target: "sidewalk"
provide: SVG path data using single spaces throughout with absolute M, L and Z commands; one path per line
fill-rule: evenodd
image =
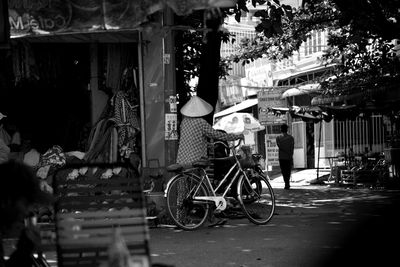
M 317 173 L 316 169 L 306 169 L 304 170 L 294 170 L 292 174 L 291 185 L 291 189 L 285 190 L 282 176 L 277 172 L 273 173 L 269 173 L 276 200 L 276 207 L 275 214 L 269 226 L 274 227 L 274 224 L 291 220 L 300 222 L 310 218 L 341 218 L 353 214 L 362 214 L 366 207 L 370 208 L 373 207 L 380 210 L 385 208 L 389 210 L 394 209 L 393 203 L 399 203 L 400 193 L 400 189 L 372 189 L 368 187 L 352 187 L 340 186 L 328 183 L 320 184 L 309 184 L 317 177 Z M 8 239 L 3 241 L 7 256 L 14 249 L 15 239 Z M 236 222 L 242 224 L 249 224 L 248 219 L 238 218 L 230 218 L 228 224 L 233 226 Z M 52 266 L 57 266 L 55 252 L 47 254 Z M 161 193 L 156 199 L 161 208 L 165 207 L 164 199 Z M 157 228 L 171 228 L 167 225 L 159 224 Z M 149 226 L 153 229 L 155 225 L 149 222 Z M 324 180 L 324 175 L 327 173 L 322 173 L 320 177 Z
M 292 170 L 292 173 L 290 181 L 291 187 L 307 186 L 309 185 L 317 179 L 317 169 L 302 169 L 300 170 Z M 270 178 L 271 185 L 275 188 L 277 188 L 284 187 L 284 183 L 283 178 L 280 172 L 281 171 L 272 171 L 267 173 Z M 322 180 L 320 181 L 326 180 L 326 178 L 329 173 L 320 170 L 318 174 L 318 178 Z
M 394 192 L 400 192 L 400 190 L 389 190 L 381 188 L 373 188 L 367 185 L 359 185 L 355 186 L 344 184 L 337 184 L 333 181 L 329 182 L 327 180 L 329 172 L 320 170 L 317 177 L 317 169 L 301 169 L 292 171 L 291 181 L 289 190 L 285 190 L 283 178 L 280 171 L 276 170 L 267 172 L 274 191 L 276 203 L 276 214 L 285 215 L 317 214 L 343 212 L 349 204 L 374 199 L 379 200 L 387 197 Z M 156 192 L 148 195 L 149 215 L 158 218 L 158 223 L 163 224 L 167 221 L 166 217 L 166 206 L 164 196 L 162 192 Z
M 367 184 L 354 186 L 342 184 L 337 184 L 333 181 L 327 183 L 327 178 L 330 173 L 320 171 L 318 175 L 319 178 L 317 183 L 317 169 L 305 169 L 301 170 L 293 170 L 291 178 L 291 187 L 288 191 L 284 189 L 284 183 L 282 175 L 276 171 L 273 173 L 269 172 L 270 180 L 272 186 L 274 190 L 276 202 L 276 215 L 305 215 L 328 213 L 345 213 L 354 208 L 355 205 L 367 202 L 374 204 L 385 202 L 395 194 L 400 192 L 399 188 L 393 188 L 389 189 L 381 188 L 374 188 Z

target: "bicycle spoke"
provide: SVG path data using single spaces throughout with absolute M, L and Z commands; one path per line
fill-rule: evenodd
M 194 176 L 180 175 L 174 177 L 168 188 L 167 195 L 167 206 L 169 214 L 175 225 L 184 230 L 192 230 L 198 228 L 204 223 L 208 216 L 209 210 L 209 205 L 206 203 L 197 201 L 193 201 L 194 193 L 198 196 L 207 196 L 208 192 L 203 184 L 199 187 L 199 180 Z
M 239 184 L 238 191 L 239 189 L 239 201 L 243 211 L 250 221 L 256 224 L 264 224 L 268 222 L 272 217 L 274 213 L 275 207 L 275 199 L 273 191 L 271 186 L 267 178 L 260 174 L 257 173 L 249 177 L 249 180 L 245 177 L 242 178 Z

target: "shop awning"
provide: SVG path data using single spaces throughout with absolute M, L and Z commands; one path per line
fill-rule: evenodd
M 59 35 L 63 33 L 81 33 L 104 32 L 119 30 L 132 30 L 148 20 L 148 16 L 165 8 L 164 2 L 160 0 L 136 1 L 118 1 L 110 0 L 88 1 L 63 1 L 59 0 L 49 1 L 26 1 L 8 0 L 8 10 L 11 38 L 25 37 L 30 36 L 50 36 Z
M 290 107 L 271 107 L 267 109 L 267 112 L 271 113 L 277 116 L 280 116 L 284 114 L 288 113 L 294 118 L 300 118 L 304 121 L 318 122 L 322 120 L 329 121 L 333 118 L 333 117 L 319 107 L 305 106 L 307 107 L 292 106 Z
M 126 43 L 139 42 L 139 30 L 131 29 L 133 30 L 123 30 L 107 31 L 84 33 L 79 33 L 75 32 L 67 33 L 54 34 L 42 35 L 28 35 L 24 36 L 24 40 L 33 43 L 62 43 L 66 42 L 71 43 Z M 11 38 L 11 43 L 13 40 L 17 40 L 20 38 Z
M 354 93 L 354 94 L 335 96 L 325 96 L 323 95 L 314 97 L 311 101 L 311 105 L 315 105 L 313 106 L 320 105 L 328 105 L 332 103 L 343 102 L 351 100 L 355 100 L 362 101 L 364 94 L 365 93 Z
M 73 1 L 58 0 L 46 1 L 32 1 L 8 0 L 8 12 L 10 28 L 10 34 L 12 38 L 18 38 L 30 36 L 56 35 L 67 32 L 83 33 L 88 33 L 96 31 L 105 31 L 133 29 L 137 27 L 148 20 L 148 16 L 163 9 L 167 6 L 171 7 L 177 15 L 187 15 L 196 10 L 202 9 L 234 7 L 236 4 L 236 0 L 218 0 L 210 1 L 188 0 L 148 0 L 144 1 L 132 0 L 128 1 L 120 0 L 101 0 L 91 1 L 87 0 Z
M 313 93 L 317 92 L 320 88 L 320 84 L 318 83 L 313 83 L 311 84 L 307 84 L 295 87 L 287 90 L 282 94 L 282 98 L 290 97 L 295 96 Z
M 215 118 L 228 115 L 229 114 L 243 110 L 258 104 L 258 99 L 248 99 L 238 104 L 221 111 L 215 114 L 214 113 L 214 118 Z
M 182 16 L 188 15 L 194 11 L 195 10 L 207 9 L 212 8 L 231 8 L 235 7 L 237 1 L 233 0 L 216 0 L 210 1 L 188 0 L 166 0 L 167 5 L 169 5 L 177 15 Z

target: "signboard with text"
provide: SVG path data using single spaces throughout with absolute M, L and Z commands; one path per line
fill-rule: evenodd
M 10 31 L 12 37 L 28 35 L 39 35 L 69 32 L 90 32 L 102 30 L 131 29 L 146 21 L 148 15 L 162 9 L 164 4 L 159 0 L 133 1 L 93 0 L 71 0 L 67 1 L 63 0 L 8 0 L 8 7 Z
M 166 113 L 165 116 L 165 140 L 178 140 L 178 131 L 177 127 L 178 123 L 177 118 L 177 114 L 175 113 Z
M 272 166 L 279 166 L 279 149 L 276 143 L 276 137 L 280 135 L 278 134 L 267 134 L 266 137 L 266 151 L 267 151 L 266 155 L 266 159 L 267 165 Z
M 268 108 L 277 107 L 287 107 L 286 100 L 281 98 L 282 94 L 285 89 L 277 88 L 270 88 L 272 89 L 263 90 L 257 93 L 258 102 L 259 120 L 261 124 L 265 126 L 272 124 L 281 124 L 286 121 L 286 116 L 282 116 L 278 117 L 272 113 L 268 112 Z

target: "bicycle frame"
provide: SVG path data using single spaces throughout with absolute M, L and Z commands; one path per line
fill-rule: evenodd
M 251 186 L 248 178 L 246 173 L 243 169 L 237 156 L 235 149 L 238 146 L 230 147 L 233 154 L 234 160 L 235 158 L 235 163 L 224 176 L 222 180 L 218 184 L 215 188 L 213 186 L 204 168 L 196 168 L 202 172 L 199 184 L 196 188 L 194 194 L 195 195 L 199 189 L 201 184 L 205 183 L 213 196 L 196 196 L 193 199 L 203 201 L 210 201 L 216 203 L 216 210 L 224 210 L 226 207 L 226 202 L 225 198 L 228 192 L 231 188 L 235 181 L 239 180 L 239 174 L 243 174 L 248 184 Z M 221 195 L 217 195 L 217 191 L 222 188 L 222 186 L 227 180 L 231 175 L 236 168 L 236 172 L 233 176 L 231 180 Z M 240 145 L 240 141 L 238 145 Z
M 257 225 L 261 225 L 265 224 L 272 218 L 275 208 L 275 199 L 273 191 L 267 177 L 260 173 L 257 165 L 250 164 L 246 161 L 242 162 L 241 157 L 235 152 L 241 142 L 233 146 L 226 145 L 232 152 L 234 160 L 229 162 L 229 166 L 224 173 L 222 179 L 219 179 L 214 182 L 207 174 L 206 170 L 210 165 L 208 160 L 204 161 L 200 160 L 188 166 L 183 166 L 179 164 L 172 165 L 168 167 L 168 171 L 177 173 L 168 182 L 164 195 L 167 199 L 167 209 L 171 218 L 178 227 L 184 230 L 192 230 L 196 229 L 206 222 L 211 212 L 220 212 L 233 207 L 238 204 L 246 217 L 253 223 Z M 242 149 L 247 156 L 249 153 L 248 149 Z M 217 158 L 223 160 L 229 158 Z

